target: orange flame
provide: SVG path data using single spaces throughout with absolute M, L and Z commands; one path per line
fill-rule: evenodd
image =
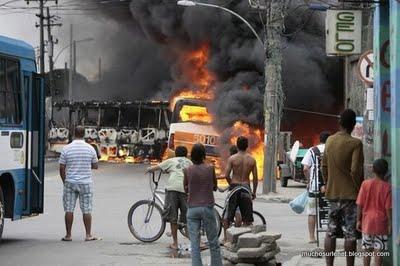
M 204 43 L 196 50 L 188 52 L 183 54 L 180 63 L 180 68 L 182 75 L 181 82 L 191 83 L 192 88 L 184 88 L 179 90 L 172 95 L 170 102 L 170 107 L 172 111 L 177 101 L 181 98 L 212 100 L 214 97 L 214 93 L 213 88 L 216 78 L 214 74 L 208 70 L 207 66 L 209 58 L 210 49 L 210 45 L 208 43 Z
M 207 111 L 206 107 L 200 106 L 196 106 L 184 105 L 181 110 L 180 113 L 180 118 L 184 121 L 200 122 L 205 123 L 211 123 L 213 119 L 212 117 Z

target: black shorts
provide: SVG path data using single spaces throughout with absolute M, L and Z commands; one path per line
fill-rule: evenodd
M 239 207 L 243 222 L 247 223 L 251 223 L 254 221 L 253 214 L 253 209 L 252 196 L 249 192 L 251 188 L 246 186 L 248 190 L 244 189 L 240 189 L 233 193 L 230 197 L 227 203 L 224 215 L 224 219 L 231 223 L 234 221 L 235 214 L 238 207 Z M 242 185 L 231 184 L 229 191 L 231 191 L 237 187 Z
M 177 223 L 178 221 L 182 223 L 186 223 L 187 203 L 187 195 L 184 193 L 176 191 L 170 191 L 166 190 L 165 205 L 165 210 L 164 217 L 168 222 L 173 223 Z M 178 215 L 178 210 L 180 210 L 180 215 Z

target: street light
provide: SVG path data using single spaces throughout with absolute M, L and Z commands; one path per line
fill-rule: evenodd
M 250 23 L 237 13 L 231 10 L 224 7 L 212 4 L 203 3 L 195 1 L 187 0 L 181 0 L 177 2 L 177 5 L 189 7 L 199 6 L 203 6 L 208 7 L 220 9 L 225 11 L 237 17 L 238 18 L 247 25 L 252 32 L 258 40 L 263 47 L 264 45 L 264 43 L 256 31 L 251 25 Z
M 62 53 L 63 52 L 69 47 L 71 46 L 71 44 L 67 44 L 69 45 L 64 46 L 58 53 L 55 58 L 53 64 L 55 64 L 55 63 L 59 57 Z M 87 38 L 83 39 L 75 41 L 76 43 L 85 42 L 93 41 L 95 39 L 93 38 Z

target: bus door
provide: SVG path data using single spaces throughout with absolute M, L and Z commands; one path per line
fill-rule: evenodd
M 44 154 L 45 150 L 44 133 L 45 114 L 44 97 L 44 85 L 42 77 L 34 73 L 33 72 L 30 79 L 25 74 L 24 79 L 25 86 L 28 91 L 27 116 L 28 126 L 27 128 L 28 144 L 27 150 L 29 155 L 28 160 L 28 173 L 30 188 L 29 199 L 30 213 L 43 213 L 44 176 Z

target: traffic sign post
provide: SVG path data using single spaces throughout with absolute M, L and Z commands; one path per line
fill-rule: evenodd
M 359 77 L 367 86 L 372 86 L 374 81 L 374 75 L 373 71 L 374 57 L 373 52 L 374 51 L 370 50 L 361 55 L 360 60 L 359 58 L 357 69 Z

